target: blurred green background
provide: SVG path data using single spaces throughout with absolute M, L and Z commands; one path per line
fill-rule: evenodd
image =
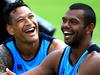
M 78 2 L 85 3 L 91 6 L 94 10 L 96 14 L 97 19 L 96 26 L 96 27 L 93 34 L 93 39 L 92 37 L 93 41 L 93 42 L 97 43 L 100 47 L 100 40 L 99 42 L 100 38 L 100 7 L 99 3 L 100 5 L 100 0 L 24 0 L 25 3 L 29 5 L 34 13 L 35 13 L 46 20 L 54 25 L 56 29 L 56 32 L 54 33 L 54 37 L 58 38 L 62 40 L 63 40 L 63 35 L 60 28 L 61 26 L 62 20 L 61 20 L 63 15 L 64 15 L 65 12 L 72 3 L 76 3 Z

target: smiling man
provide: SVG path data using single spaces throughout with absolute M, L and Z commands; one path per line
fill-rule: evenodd
M 2 44 L 0 46 L 0 62 L 1 60 L 0 65 L 0 71 L 5 71 L 5 69 L 3 68 L 1 68 L 1 66 L 7 67 L 11 70 L 17 74 L 19 74 L 27 71 L 34 67 L 35 67 L 41 63 L 47 55 L 49 53 L 55 50 L 59 50 L 57 49 L 63 50 L 66 46 L 67 45 L 63 42 L 59 40 L 45 34 L 41 33 L 39 33 L 39 26 L 35 17 L 32 13 L 31 9 L 25 4 L 19 0 L 18 2 L 12 3 L 7 6 L 4 11 L 5 13 L 5 22 L 7 23 L 6 27 L 9 34 L 13 36 L 12 37 L 8 39 Z M 2 35 L 4 35 L 3 33 Z
M 75 3 L 70 6 L 68 12 L 67 10 L 65 14 L 62 18 L 62 22 L 61 29 L 64 35 L 64 37 L 65 43 L 69 45 L 69 46 L 66 47 L 64 51 L 62 50 L 57 50 L 49 54 L 43 62 L 38 66 L 27 72 L 22 74 L 23 75 L 76 75 L 78 71 L 78 75 L 100 75 L 98 67 L 99 67 L 97 64 L 100 64 L 93 61 L 97 61 L 97 59 L 95 59 L 95 57 L 100 58 L 99 54 L 96 56 L 94 56 L 98 53 L 90 53 L 93 51 L 100 51 L 100 49 L 97 45 L 93 43 L 91 39 L 92 39 L 92 34 L 96 24 L 96 18 L 95 13 L 92 8 L 88 5 L 81 3 Z M 1 75 L 7 75 L 7 74 L 11 75 L 15 75 L 12 72 L 7 70 L 8 71 Z M 97 66 L 97 69 L 93 69 L 96 68 Z M 92 58 L 92 59 L 90 58 L 91 56 Z M 94 73 L 97 72 L 99 73 Z M 97 63 L 95 64 L 93 63 Z M 85 66 L 87 67 L 84 67 Z

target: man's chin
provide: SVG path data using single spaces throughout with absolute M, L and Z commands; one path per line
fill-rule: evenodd
M 75 44 L 70 42 L 64 42 L 69 46 L 73 47 L 77 44 L 75 42 Z

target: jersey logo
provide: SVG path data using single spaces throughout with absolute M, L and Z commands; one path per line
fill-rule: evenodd
M 23 69 L 21 64 L 17 64 L 17 69 L 18 71 L 22 71 Z

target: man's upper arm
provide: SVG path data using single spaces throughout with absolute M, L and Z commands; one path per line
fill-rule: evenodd
M 6 68 L 2 59 L 0 55 L 0 73 L 3 72 L 5 72 L 5 68 Z
M 0 47 L 0 72 L 5 71 L 5 68 L 10 68 L 8 69 L 12 70 L 12 62 L 13 64 L 12 59 L 10 52 L 11 51 L 9 51 L 5 48 L 3 44 L 1 44 Z
M 100 68 L 99 70 L 100 66 L 100 53 L 99 53 L 95 51 L 91 52 L 93 53 L 88 54 L 86 58 L 84 60 L 80 66 L 78 71 L 78 75 L 100 75 Z
M 54 51 L 49 54 L 48 55 L 41 64 L 29 71 L 22 74 L 23 75 L 57 75 L 58 67 L 60 59 L 62 52 L 63 51 L 58 50 L 56 51 Z

